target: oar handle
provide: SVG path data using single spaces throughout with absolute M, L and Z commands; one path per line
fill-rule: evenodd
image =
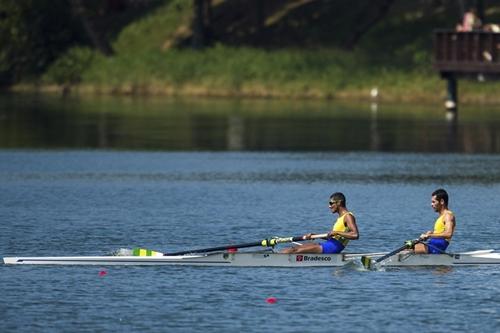
M 280 238 L 282 237 L 277 237 L 262 241 L 262 245 L 265 246 L 273 246 L 277 244 L 284 243 L 297 242 L 301 241 L 317 239 L 324 238 L 328 237 L 328 234 L 324 233 L 326 234 L 314 234 L 309 237 L 311 238 L 306 238 L 305 235 L 292 237 L 286 237 Z M 267 242 L 266 245 L 264 245 L 264 242 Z
M 311 235 L 311 239 L 319 239 L 326 238 L 328 237 L 328 233 L 323 233 L 325 234 L 319 234 Z

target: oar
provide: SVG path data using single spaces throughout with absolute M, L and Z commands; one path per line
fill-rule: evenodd
M 133 256 L 174 256 L 195 253 L 203 253 L 227 250 L 260 246 L 265 247 L 272 247 L 276 245 L 281 243 L 298 242 L 308 240 L 303 236 L 287 237 L 275 237 L 255 242 L 221 246 L 208 248 L 196 249 L 176 252 L 168 253 L 163 253 L 139 248 L 133 249 Z M 326 238 L 329 234 L 316 234 L 309 237 L 312 239 Z
M 423 241 L 422 237 L 414 240 L 406 241 L 404 245 L 390 252 L 385 255 L 374 260 L 371 257 L 367 256 L 363 256 L 361 257 L 361 261 L 363 265 L 366 269 L 370 269 L 374 266 L 373 265 L 382 261 L 406 249 L 410 248 L 414 245 Z

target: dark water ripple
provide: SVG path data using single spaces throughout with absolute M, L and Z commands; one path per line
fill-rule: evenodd
M 96 182 L 106 181 L 115 182 L 154 182 L 189 181 L 210 182 L 214 181 L 229 182 L 323 182 L 341 181 L 360 183 L 435 183 L 441 181 L 449 183 L 481 183 L 488 184 L 500 182 L 500 158 L 495 155 L 481 155 L 385 154 L 356 153 L 344 154 L 318 154 L 314 153 L 292 154 L 265 153 L 261 155 L 253 153 L 242 154 L 235 153 L 195 154 L 191 156 L 209 157 L 201 164 L 194 161 L 189 165 L 190 156 L 176 153 L 153 154 L 149 157 L 151 164 L 137 167 L 136 162 L 128 159 L 129 154 L 125 154 L 121 160 L 115 160 L 99 153 L 82 152 L 66 154 L 72 159 L 99 158 L 102 165 L 96 167 L 91 159 L 88 164 L 74 166 L 78 171 L 69 173 L 67 169 L 60 170 L 58 162 L 53 160 L 45 161 L 45 153 L 29 153 L 15 152 L 2 154 L 4 168 L 0 170 L 0 179 L 7 181 L 35 180 L 42 181 L 73 181 Z M 44 163 L 43 169 L 35 173 L 23 168 L 24 162 L 31 163 L 24 158 L 30 155 Z M 263 155 L 268 159 L 269 163 L 259 163 Z M 13 171 L 10 162 L 22 168 Z M 139 160 L 145 157 L 138 153 Z M 63 161 L 71 166 L 72 161 Z M 94 170 L 87 170 L 90 164 Z M 228 158 L 232 163 L 226 165 Z M 286 164 L 293 160 L 293 165 Z

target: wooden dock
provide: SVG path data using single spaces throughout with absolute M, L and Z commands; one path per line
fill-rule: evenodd
M 434 57 L 433 66 L 440 74 L 442 78 L 447 80 L 447 100 L 445 104 L 447 109 L 456 109 L 458 104 L 457 87 L 457 80 L 460 78 L 474 79 L 480 81 L 500 79 L 500 33 L 485 31 L 480 31 L 460 32 L 453 30 L 436 30 L 434 33 Z

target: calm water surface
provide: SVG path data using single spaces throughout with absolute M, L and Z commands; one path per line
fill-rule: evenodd
M 351 251 L 390 250 L 431 227 L 435 216 L 430 207 L 429 193 L 438 186 L 445 186 L 451 194 L 451 207 L 457 213 L 458 227 L 451 249 L 457 251 L 485 248 L 500 248 L 498 202 L 500 191 L 500 157 L 495 155 L 461 155 L 346 153 L 206 153 L 58 151 L 2 151 L 0 155 L 0 220 L 0 252 L 2 256 L 27 255 L 99 255 L 123 247 L 142 246 L 165 251 L 251 241 L 274 235 L 283 236 L 325 231 L 333 221 L 327 207 L 329 193 L 339 190 L 347 193 L 349 206 L 356 214 L 363 237 L 349 246 Z M 495 332 L 500 329 L 500 267 L 423 268 L 368 272 L 352 268 L 278 269 L 167 267 L 69 267 L 5 266 L 0 267 L 2 331 L 178 331 L 260 331 L 264 328 L 289 332 L 310 331 L 399 332 L 403 328 L 438 332 L 456 330 Z M 264 301 L 269 296 L 278 297 L 278 303 L 271 305 Z M 98 275 L 103 268 L 108 272 L 104 277 Z
M 289 236 L 312 232 L 325 232 L 334 222 L 326 204 L 333 190 L 346 193 L 349 207 L 356 214 L 362 238 L 348 246 L 351 252 L 389 250 L 431 228 L 436 217 L 430 206 L 430 194 L 436 187 L 445 187 L 451 194 L 450 206 L 457 216 L 457 230 L 450 251 L 500 248 L 499 234 L 500 160 L 495 113 L 487 110 L 478 112 L 492 116 L 475 119 L 466 113 L 451 128 L 452 138 L 435 135 L 450 127 L 443 114 L 434 117 L 410 110 L 409 116 L 378 108 L 376 123 L 370 110 L 342 107 L 296 106 L 291 115 L 262 101 L 254 113 L 240 107 L 238 120 L 230 121 L 231 107 L 221 101 L 207 106 L 182 102 L 185 113 L 168 112 L 163 116 L 164 102 L 124 101 L 86 101 L 71 108 L 68 102 L 41 101 L 9 99 L 1 105 L 0 130 L 0 256 L 102 255 L 119 248 L 144 247 L 167 251 L 254 241 L 271 236 Z M 500 267 L 415 268 L 368 272 L 355 267 L 299 269 L 181 267 L 92 267 L 0 266 L 0 332 L 192 332 L 202 330 L 208 332 L 258 332 L 265 330 L 285 332 L 399 332 L 403 330 L 436 332 L 461 331 L 496 332 L 500 331 Z M 146 110 L 146 116 L 136 115 L 137 102 Z M 461 153 L 439 154 L 451 146 Z M 264 300 L 273 295 L 279 302 L 269 305 Z M 122 106 L 123 114 L 116 110 L 116 103 Z

